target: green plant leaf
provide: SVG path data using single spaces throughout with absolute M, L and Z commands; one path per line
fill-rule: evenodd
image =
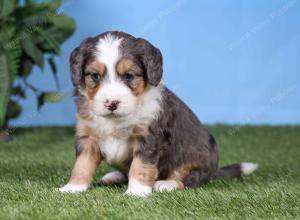
M 22 98 L 26 98 L 26 95 L 24 89 L 19 85 L 15 87 L 12 89 L 12 90 L 11 94 L 15 96 L 18 96 Z
M 39 111 L 44 104 L 45 102 L 45 93 L 44 92 L 42 93 L 39 95 L 38 94 L 37 101 L 38 109 Z
M 50 32 L 40 29 L 38 30 L 37 31 L 38 35 L 35 39 L 38 44 L 44 51 L 45 52 L 57 54 L 60 52 L 60 42 L 58 41 L 56 35 L 58 34 L 51 34 Z
M 45 92 L 44 95 L 45 93 L 44 97 L 44 101 L 48 103 L 55 103 L 60 101 L 64 98 L 64 94 L 60 92 Z
M 49 6 L 53 11 L 58 9 L 61 4 L 61 1 L 59 0 L 53 0 L 49 3 L 48 4 Z
M 50 67 L 56 83 L 56 85 L 59 89 L 59 82 L 57 74 L 57 68 L 53 58 L 51 57 L 52 58 L 48 58 L 48 62 Z
M 0 19 L 5 17 L 12 13 L 14 10 L 16 5 L 16 1 L 14 0 L 1 0 L 0 3 Z
M 40 110 L 42 106 L 46 103 L 55 103 L 61 101 L 64 97 L 63 93 L 59 92 L 50 91 L 46 92 L 43 92 L 37 96 L 38 110 Z
M 23 49 L 26 54 L 42 69 L 44 68 L 44 58 L 43 54 L 40 49 L 36 46 L 31 39 L 22 40 L 21 43 Z
M 53 58 L 48 58 L 48 62 L 54 75 L 57 75 L 57 69 Z
M 9 70 L 7 58 L 5 55 L 6 54 L 1 54 L 0 57 L 0 83 L 1 81 L 0 88 L 0 126 L 4 124 L 7 107 L 10 89 L 10 83 Z
M 35 3 L 34 2 L 34 0 L 25 0 L 26 4 L 27 5 Z
M 49 33 L 52 33 L 55 37 L 58 42 L 62 43 L 74 33 L 76 26 L 76 25 L 73 19 L 68 16 L 64 15 L 58 15 L 60 16 L 56 16 L 50 17 L 50 19 L 54 25 L 50 30 L 49 28 Z
M 0 45 L 2 48 L 2 50 L 7 50 L 12 49 L 17 46 L 18 42 L 19 41 L 15 41 L 14 37 L 16 32 L 16 28 L 12 25 L 14 24 L 10 24 L 3 27 L 1 27 L 0 32 Z
M 33 26 L 46 24 L 51 16 L 55 13 L 47 4 L 39 4 L 33 3 L 35 4 L 28 4 L 22 7 L 17 8 L 15 12 L 17 23 L 21 27 L 33 27 Z
M 22 107 L 15 101 L 11 100 L 10 99 L 7 107 L 7 111 L 6 118 L 9 119 L 15 118 L 19 116 L 20 115 L 22 111 Z
M 20 46 L 17 41 L 13 47 L 7 47 L 6 42 L 10 42 L 13 38 L 12 37 L 15 29 L 11 27 L 7 27 L 0 30 L 0 48 L 3 48 L 0 52 L 0 126 L 4 124 L 6 119 L 5 115 L 7 114 L 7 107 L 9 99 L 11 87 L 13 81 L 16 76 L 19 65 L 20 55 Z
M 29 29 L 27 28 L 24 32 L 28 34 L 28 32 L 31 32 L 30 36 L 35 43 L 39 45 L 37 46 L 44 52 L 55 54 L 59 54 L 60 50 L 60 44 L 64 42 L 66 39 L 72 35 L 75 29 L 75 24 L 74 20 L 67 16 L 54 14 L 55 15 L 48 16 L 48 21 L 42 25 L 37 25 Z
M 25 57 L 23 57 L 23 58 L 20 65 L 19 75 L 26 78 L 30 73 L 33 67 L 33 64 L 31 60 Z
M 73 33 L 76 27 L 74 20 L 70 17 L 65 15 L 58 15 L 50 18 L 50 19 L 54 25 L 58 28 L 62 30 L 64 30 L 64 32 L 69 34 L 70 36 Z

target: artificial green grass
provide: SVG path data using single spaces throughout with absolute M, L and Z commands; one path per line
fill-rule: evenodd
M 208 127 L 219 143 L 220 165 L 224 165 L 236 162 L 249 161 L 259 163 L 260 167 L 253 175 L 239 179 L 213 181 L 204 187 L 168 193 L 153 193 L 148 199 L 140 199 L 124 196 L 126 186 L 118 187 L 106 187 L 97 185 L 97 181 L 101 176 L 111 169 L 108 165 L 102 164 L 98 172 L 91 189 L 84 193 L 78 194 L 62 194 L 54 191 L 54 189 L 67 183 L 74 157 L 73 138 L 74 132 L 72 128 L 57 127 L 17 129 L 14 133 L 14 140 L 8 143 L 0 143 L 0 219 L 140 219 L 275 219 L 300 219 L 300 126 L 270 127 L 265 126 L 259 127 L 236 127 L 220 125 Z

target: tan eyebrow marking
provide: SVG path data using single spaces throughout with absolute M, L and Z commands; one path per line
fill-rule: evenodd
M 90 72 L 97 71 L 100 75 L 104 75 L 106 71 L 106 67 L 105 64 L 102 63 L 98 61 L 95 61 L 91 62 L 91 63 L 87 65 L 86 70 L 86 72 Z
M 137 64 L 131 60 L 127 58 L 125 58 L 121 60 L 117 63 L 117 65 L 116 69 L 118 74 L 121 75 L 125 74 L 127 71 L 132 70 L 135 75 L 139 75 L 142 71 L 140 67 Z

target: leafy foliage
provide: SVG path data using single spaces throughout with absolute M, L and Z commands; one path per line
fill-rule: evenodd
M 36 64 L 42 71 L 46 65 L 49 65 L 58 88 L 58 83 L 57 68 L 54 60 L 54 56 L 60 54 L 60 45 L 74 33 L 75 25 L 73 19 L 59 12 L 60 0 L 49 0 L 39 3 L 33 0 L 26 0 L 22 5 L 20 0 L 0 0 L 0 127 L 6 125 L 9 119 L 16 117 L 20 114 L 22 109 L 17 100 L 26 98 L 26 92 L 28 88 L 36 94 L 38 108 L 41 108 L 44 103 L 51 103 L 56 102 L 62 99 L 62 94 L 54 91 L 45 91 L 32 85 L 27 79 Z
M 0 88 L 0 125 L 4 123 L 5 119 L 6 113 L 7 108 L 11 102 L 9 100 L 9 95 L 11 91 L 11 85 L 16 77 L 19 65 L 20 55 L 21 54 L 20 45 L 17 43 L 15 43 L 15 46 L 11 48 L 4 48 L 2 45 L 13 37 L 15 30 L 14 26 L 8 26 L 0 29 L 0 43 L 1 47 L 0 56 L 0 83 L 1 81 Z

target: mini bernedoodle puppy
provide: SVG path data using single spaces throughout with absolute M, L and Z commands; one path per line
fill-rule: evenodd
M 128 182 L 128 188 L 126 194 L 143 197 L 148 195 L 155 191 L 168 191 L 190 187 L 200 186 L 215 178 L 222 177 L 235 177 L 252 173 L 258 166 L 253 163 L 244 163 L 218 168 L 218 155 L 216 142 L 213 137 L 192 112 L 178 97 L 165 86 L 162 80 L 163 71 L 161 51 L 142 38 L 136 38 L 126 33 L 114 31 L 85 39 L 71 54 L 70 59 L 71 76 L 77 105 L 76 145 L 76 159 L 68 184 L 57 190 L 61 192 L 81 192 L 87 190 L 100 163 L 104 160 L 118 170 L 104 175 L 101 180 L 102 184 L 119 184 Z

